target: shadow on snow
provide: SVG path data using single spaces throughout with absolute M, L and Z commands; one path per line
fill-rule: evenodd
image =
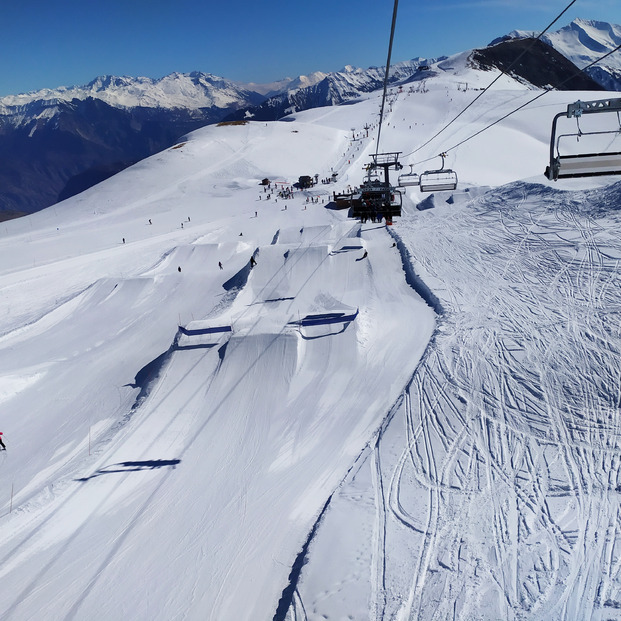
M 170 467 L 174 469 L 181 460 L 179 459 L 172 459 L 168 460 L 162 459 L 157 460 L 128 461 L 115 464 L 101 468 L 91 475 L 87 477 L 76 479 L 77 481 L 84 482 L 102 475 L 109 474 L 135 472 Z

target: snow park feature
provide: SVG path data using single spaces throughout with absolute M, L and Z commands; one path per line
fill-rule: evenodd
M 0 456 L 0 618 L 9 621 L 129 619 L 139 621 L 198 620 L 403 619 L 549 620 L 620 619 L 621 399 L 621 182 L 615 176 L 546 179 L 552 117 L 571 103 L 601 99 L 601 91 L 550 91 L 528 107 L 536 88 L 496 71 L 479 71 L 461 54 L 432 65 L 424 90 L 392 89 L 382 137 L 394 152 L 411 153 L 466 107 L 496 75 L 495 88 L 451 125 L 448 146 L 489 128 L 448 153 L 447 165 L 460 172 L 459 190 L 436 192 L 430 209 L 416 209 L 428 197 L 415 185 L 404 188 L 401 217 L 392 226 L 349 219 L 347 212 L 306 200 L 360 186 L 376 143 L 363 129 L 376 121 L 381 93 L 371 91 L 354 103 L 299 112 L 280 122 L 205 127 L 85 192 L 45 210 L 0 224 L 0 424 L 7 450 Z M 337 181 L 291 192 L 289 199 L 259 200 L 258 185 L 264 178 L 292 185 L 304 169 Z M 432 159 L 445 150 L 442 136 L 409 159 Z M 353 147 L 351 127 L 362 134 Z
M 200 347 L 211 347 L 222 343 L 223 337 L 229 337 L 232 332 L 232 326 L 228 325 L 221 325 L 219 321 L 215 324 L 210 321 L 199 320 L 191 322 L 185 327 L 179 326 L 179 331 L 175 343 L 176 349 L 184 349 Z

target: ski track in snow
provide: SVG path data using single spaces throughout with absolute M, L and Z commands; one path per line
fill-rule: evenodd
M 69 203 L 77 218 L 60 222 L 86 236 L 63 234 L 50 214 L 41 214 L 42 233 L 15 222 L 0 245 L 3 262 L 0 343 L 3 405 L 14 437 L 29 437 L 32 446 L 13 462 L 3 453 L 0 468 L 18 478 L 13 513 L 5 516 L 5 538 L 0 544 L 0 580 L 6 593 L 0 613 L 6 620 L 39 619 L 44 609 L 63 619 L 267 619 L 288 593 L 287 621 L 328 619 L 621 620 L 621 450 L 620 222 L 606 207 L 618 204 L 619 187 L 607 194 L 559 193 L 544 185 L 516 183 L 459 197 L 455 203 L 417 212 L 409 198 L 389 237 L 383 226 L 362 226 L 337 213 L 299 200 L 327 192 L 316 188 L 284 204 L 257 200 L 257 181 L 276 170 L 309 167 L 339 173 L 338 191 L 360 181 L 358 170 L 373 147 L 373 138 L 349 138 L 350 116 L 367 128 L 376 116 L 377 95 L 354 105 L 308 113 L 309 122 L 212 128 Z M 456 85 L 435 87 L 392 92 L 383 135 L 407 152 L 412 143 L 411 118 L 418 118 L 419 141 L 435 132 L 433 119 L 475 96 Z M 487 123 L 494 111 L 487 107 L 457 130 Z M 417 286 L 439 315 L 434 335 L 434 314 L 413 291 Z M 526 92 L 508 90 L 496 100 L 503 105 Z M 470 171 L 481 167 L 480 148 L 468 156 Z M 300 580 L 290 574 L 295 562 L 304 563 Z M 99 225 L 102 239 L 85 235 Z M 123 240 L 131 220 L 132 243 Z
M 297 541 L 300 519 L 309 524 L 325 489 L 331 490 L 379 420 L 377 407 L 361 408 L 356 399 L 364 383 L 383 385 L 396 377 L 389 367 L 380 368 L 389 340 L 365 333 L 367 324 L 378 324 L 386 293 L 378 294 L 370 263 L 355 259 L 363 248 L 397 266 L 399 255 L 390 249 L 389 237 L 378 227 L 371 227 L 361 239 L 359 223 L 338 222 L 272 234 L 273 244 L 258 248 L 256 268 L 243 267 L 236 278 L 239 290 L 211 321 L 231 324 L 234 329 L 208 344 L 187 335 L 182 346 L 170 348 L 149 387 L 144 383 L 133 408 L 97 444 L 94 463 L 66 463 L 54 487 L 57 503 L 22 493 L 20 513 L 33 512 L 32 525 L 17 534 L 3 554 L 2 580 L 13 587 L 2 614 L 5 619 L 27 618 L 54 589 L 56 574 L 74 566 L 74 556 L 89 537 L 95 537 L 86 567 L 68 589 L 54 595 L 56 609 L 66 621 L 98 615 L 96 601 L 111 588 L 127 588 L 110 569 L 123 561 L 125 551 L 143 540 L 143 527 L 153 513 L 167 515 L 160 502 L 179 483 L 175 473 L 200 460 L 214 490 L 232 488 L 228 502 L 214 510 L 218 494 L 209 495 L 190 529 L 218 560 L 216 574 L 199 576 L 162 605 L 163 619 L 181 606 L 206 612 L 214 619 L 254 615 L 258 604 L 250 610 L 234 595 L 247 580 L 244 559 L 264 545 L 273 554 L 282 546 L 280 532 Z M 140 278 L 122 281 L 120 287 L 104 280 L 61 307 L 57 322 L 43 318 L 5 335 L 7 347 L 19 339 L 25 343 L 24 356 L 51 327 L 58 331 L 61 340 L 74 329 L 79 336 L 86 331 L 75 327 L 97 308 L 109 315 L 120 312 L 127 332 L 154 309 L 148 302 L 177 265 L 215 264 L 212 247 L 197 245 L 166 254 Z M 421 314 L 421 331 L 391 347 L 394 352 L 416 349 L 421 353 L 433 327 L 433 317 L 396 271 L 386 277 L 380 291 L 398 281 L 403 291 L 393 302 Z M 267 520 L 270 537 L 234 540 L 253 516 L 261 516 L 269 506 L 281 504 L 276 516 Z M 102 514 L 112 511 L 123 514 L 118 531 L 102 537 L 91 530 Z M 346 308 L 343 321 L 302 323 L 303 312 L 320 314 Z M 182 567 L 198 545 L 193 542 L 165 562 Z M 278 490 L 298 470 L 289 496 Z M 137 286 L 143 302 L 127 312 Z M 340 438 L 339 454 L 329 449 L 329 437 Z M 321 403 L 309 410 L 310 394 L 321 394 Z M 19 579 L 18 567 L 30 567 L 27 580 Z M 72 480 L 76 467 L 91 472 Z M 352 386 L 349 394 L 341 394 L 343 380 Z M 164 561 L 144 558 L 144 572 L 150 564 Z M 315 476 L 325 468 L 315 491 Z M 137 471 L 146 479 L 138 488 Z M 327 413 L 342 412 L 320 423 Z M 286 443 L 299 444 L 293 453 Z M 307 412 L 292 420 L 290 413 Z M 199 582 L 210 587 L 197 592 Z M 153 454 L 175 457 L 153 459 Z M 202 573 L 212 571 L 204 563 Z
M 618 526 L 621 509 L 620 455 L 621 345 L 619 322 L 621 315 L 621 220 L 613 213 L 603 217 L 591 209 L 591 196 L 556 196 L 553 204 L 528 196 L 532 189 L 516 183 L 461 206 L 441 207 L 401 220 L 395 231 L 415 259 L 415 268 L 439 298 L 446 311 L 428 351 L 398 405 L 398 411 L 366 459 L 375 500 L 376 523 L 369 580 L 375 606 L 371 619 L 559 619 L 621 619 L 621 536 Z M 299 588 L 302 598 L 316 620 L 336 602 L 321 603 L 311 585 L 320 580 L 313 572 L 312 557 Z M 323 527 L 316 537 L 330 536 L 330 512 Z M 411 552 L 407 562 L 399 552 L 404 545 Z M 332 548 L 334 563 L 339 563 L 338 553 Z M 355 596 L 342 607 L 353 607 Z

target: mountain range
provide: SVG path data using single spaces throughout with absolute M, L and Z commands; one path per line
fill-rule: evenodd
M 576 19 L 568 25 L 553 33 L 547 33 L 541 37 L 542 41 L 559 52 L 581 69 L 586 67 L 621 44 L 621 26 L 594 20 Z M 621 57 L 617 54 L 613 54 L 594 66 L 588 68 L 584 71 L 607 90 L 621 90 Z M 531 38 L 538 35 L 536 33 L 516 30 L 499 40 L 493 41 L 491 45 L 503 40 L 510 39 Z
M 575 66 L 535 44 L 531 51 L 549 68 L 511 62 L 503 76 L 494 68 L 530 47 L 530 40 L 518 39 L 430 64 L 389 89 L 381 149 L 399 153 L 404 173 L 434 178 L 440 151 L 459 180 L 454 191 L 422 192 L 420 184 L 401 188 L 402 215 L 392 224 L 356 221 L 330 199 L 362 183 L 381 137 L 377 123 L 382 90 L 360 95 L 355 101 L 288 114 L 285 121 L 210 124 L 77 196 L 0 226 L 0 432 L 7 450 L 0 451 L 0 620 L 5 621 L 301 621 L 344 620 L 621 621 L 620 527 L 621 485 L 621 177 L 546 178 L 551 118 L 571 101 L 611 98 L 610 92 L 545 90 L 533 84 L 575 75 Z M 602 143 L 608 153 L 621 151 L 615 113 L 581 119 L 559 119 L 563 155 L 598 151 L 583 148 Z M 110 105 L 90 97 L 81 132 L 88 131 L 90 116 Z M 298 190 L 294 183 L 305 173 L 333 181 Z M 591 121 L 609 133 L 588 135 Z
M 293 82 L 279 92 L 272 95 L 259 105 L 236 111 L 227 116 L 226 120 L 239 120 L 246 118 L 262 121 L 270 121 L 277 120 L 291 113 L 328 105 L 339 105 L 357 98 L 364 94 L 378 89 L 383 86 L 385 68 L 375 67 L 364 69 L 347 66 L 340 71 L 321 75 L 321 79 L 317 79 L 304 86 L 298 86 L 299 80 Z M 392 65 L 389 80 L 390 84 L 405 81 L 417 73 L 421 67 L 427 67 L 444 59 L 444 57 L 433 59 L 417 58 Z
M 267 85 L 238 83 L 207 73 L 173 73 L 160 79 L 102 76 L 84 86 L 62 87 L 0 98 L 0 220 L 37 211 L 80 192 L 136 162 L 175 143 L 183 135 L 206 124 L 250 118 L 257 120 L 277 120 L 293 112 L 351 101 L 382 86 L 384 70 L 381 66 L 364 69 L 347 66 L 342 71 L 329 73 L 317 72 Z M 540 39 L 547 45 L 524 46 L 518 41 L 533 39 L 534 32 L 514 31 L 469 54 L 469 62 L 481 70 L 506 69 L 518 53 L 526 52 L 519 64 L 511 69 L 511 77 L 538 87 L 561 86 L 566 90 L 621 89 L 621 62 L 613 54 L 603 63 L 587 70 L 588 76 L 573 76 L 578 70 L 617 46 L 621 40 L 621 27 L 603 22 L 576 20 L 567 26 Z M 430 59 L 418 58 L 392 65 L 390 84 L 421 81 L 438 71 L 447 71 L 446 57 Z

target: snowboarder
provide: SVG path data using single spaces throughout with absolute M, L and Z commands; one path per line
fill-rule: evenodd
M 0 450 L 6 450 L 6 447 L 1 436 L 4 434 L 1 431 L 0 433 L 0 445 L 2 448 Z

